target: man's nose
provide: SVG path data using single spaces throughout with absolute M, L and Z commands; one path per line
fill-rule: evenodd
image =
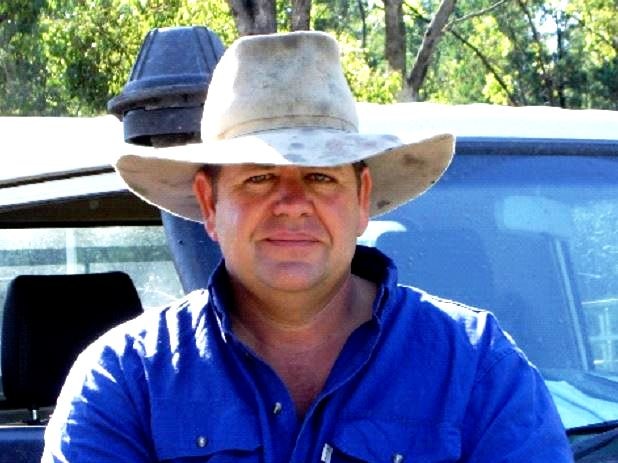
M 312 210 L 312 203 L 307 188 L 302 179 L 296 178 L 284 178 L 280 179 L 277 186 L 275 203 L 273 211 L 274 215 L 302 216 L 310 214 Z

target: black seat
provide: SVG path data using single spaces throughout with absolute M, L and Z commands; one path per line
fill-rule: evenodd
M 2 381 L 5 399 L 4 408 L 22 408 L 32 410 L 34 422 L 38 408 L 53 406 L 69 370 L 77 356 L 84 348 L 104 332 L 123 321 L 133 318 L 142 312 L 141 302 L 131 279 L 127 274 L 120 272 L 94 274 L 58 275 L 20 275 L 9 284 L 5 304 L 2 331 Z
M 68 372 L 78 354 L 90 343 L 103 333 L 117 324 L 139 315 L 142 311 L 141 302 L 132 281 L 127 274 L 120 272 L 95 274 L 69 275 L 24 275 L 16 277 L 10 284 L 7 291 L 2 328 L 2 381 L 6 400 L 2 404 L 4 409 L 29 409 L 30 415 L 29 426 L 15 424 L 0 426 L 0 463 L 32 463 L 40 461 L 43 450 L 44 425 L 39 419 L 38 408 L 53 406 Z

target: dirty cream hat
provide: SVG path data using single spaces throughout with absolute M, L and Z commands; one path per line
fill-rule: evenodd
M 201 213 L 192 189 L 193 178 L 201 166 L 246 163 L 276 165 L 322 166 L 342 165 L 364 160 L 369 167 L 373 178 L 373 190 L 370 212 L 372 216 L 384 213 L 423 193 L 441 176 L 451 161 L 454 149 L 454 136 L 447 134 L 403 142 L 393 135 L 359 134 L 355 102 L 343 74 L 339 59 L 339 49 L 335 40 L 326 33 L 306 31 L 243 37 L 229 47 L 214 70 L 204 108 L 201 131 L 203 143 L 162 148 L 142 147 L 127 145 L 128 154 L 123 155 L 116 161 L 116 169 L 131 190 L 146 201 L 176 215 L 195 221 L 202 221 Z

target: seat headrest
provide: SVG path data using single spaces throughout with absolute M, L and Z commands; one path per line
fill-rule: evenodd
M 119 272 L 94 274 L 58 275 L 20 275 L 9 284 L 5 304 L 2 331 L 2 382 L 6 399 L 13 407 L 36 409 L 54 404 L 70 368 L 79 353 L 88 345 L 103 333 L 119 323 L 133 318 L 142 312 L 141 302 L 132 281 L 127 274 Z

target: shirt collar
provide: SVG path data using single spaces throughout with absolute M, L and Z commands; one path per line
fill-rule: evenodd
M 351 263 L 352 273 L 360 277 L 373 282 L 378 285 L 384 285 L 388 287 L 397 284 L 397 271 L 394 262 L 377 248 L 357 245 L 355 254 Z
M 374 316 L 379 318 L 384 309 L 383 301 L 388 300 L 388 295 L 397 286 L 397 270 L 393 261 L 379 250 L 377 248 L 357 245 L 351 265 L 352 273 L 375 283 L 378 289 L 373 308 Z M 233 299 L 229 277 L 225 268 L 225 262 L 222 258 L 209 279 L 208 289 L 213 308 L 225 333 L 231 332 L 231 325 L 228 308 L 233 304 Z
M 358 245 L 351 265 L 352 273 L 360 277 L 368 280 L 376 284 L 377 291 L 373 306 L 373 315 L 379 320 L 387 305 L 387 301 L 392 300 L 390 296 L 393 292 L 397 285 L 397 270 L 394 262 L 377 248 Z

